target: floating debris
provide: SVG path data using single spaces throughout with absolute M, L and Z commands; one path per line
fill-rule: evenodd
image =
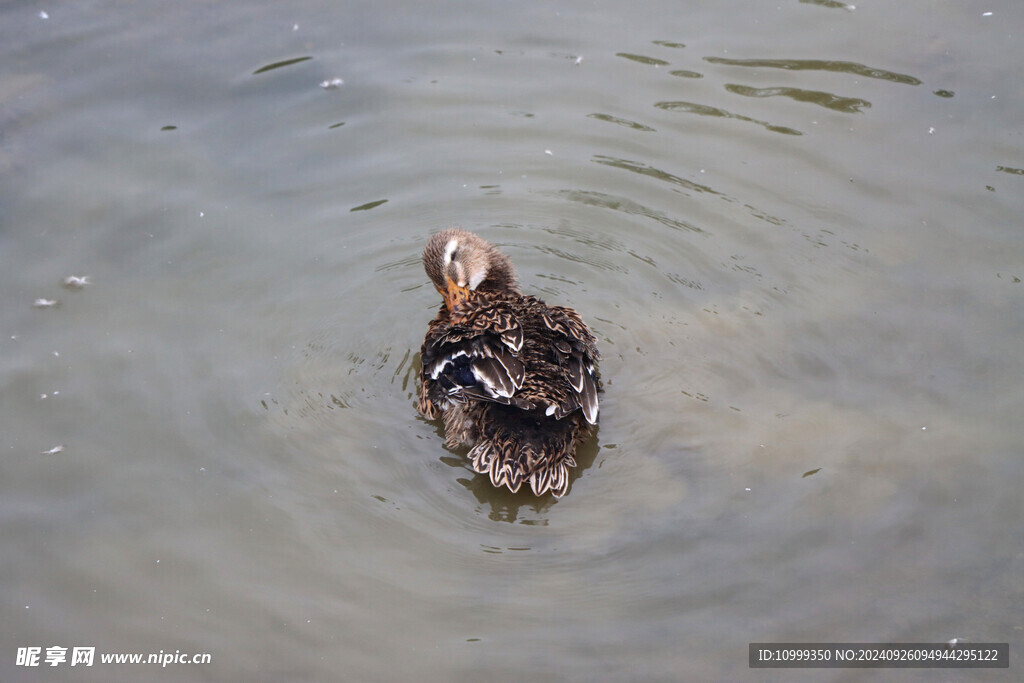
M 40 11 L 38 16 L 42 19 L 46 20 L 50 17 L 46 11 Z
M 808 471 L 804 473 L 803 472 L 802 478 L 806 478 L 807 477 L 815 474 L 821 471 L 820 467 Z
M 39 452 L 42 455 L 51 455 L 59 453 L 65 450 L 65 444 L 60 444 L 48 450 Z
M 574 65 L 578 65 L 577 66 L 581 64 L 583 60 L 583 56 L 577 56 L 574 62 Z
M 33 306 L 36 308 L 44 309 L 54 307 L 59 305 L 59 300 L 53 299 L 39 298 L 34 301 Z
M 335 79 L 325 80 L 320 83 L 320 86 L 325 89 L 336 89 L 341 87 L 344 83 L 343 79 L 339 78 L 333 78 Z
M 82 276 L 70 275 L 62 280 L 63 286 L 70 289 L 82 289 L 91 284 L 91 276 Z

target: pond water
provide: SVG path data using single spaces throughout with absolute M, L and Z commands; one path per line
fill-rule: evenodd
M 0 501 L 5 543 L 0 574 L 0 680 L 235 680 L 862 680 L 868 671 L 749 670 L 750 642 L 1010 642 L 1012 657 L 1024 656 L 1024 381 L 1024 91 L 1020 87 L 1024 9 L 1017 0 L 868 2 L 817 1 L 408 3 L 400 10 L 369 2 L 7 2 L 0 10 Z M 564 499 L 494 490 L 414 407 L 419 344 L 440 301 L 418 259 L 428 235 L 455 224 L 477 232 L 510 254 L 526 292 L 578 309 L 597 335 L 604 360 L 601 424 Z M 18 666 L 18 648 L 95 647 L 94 666 Z M 209 653 L 209 664 L 103 665 L 100 653 Z M 886 680 L 1011 680 L 1012 671 L 888 670 Z M 80 289 L 61 286 L 68 275 L 90 278 Z

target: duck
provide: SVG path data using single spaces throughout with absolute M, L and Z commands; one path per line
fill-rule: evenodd
M 594 336 L 575 309 L 552 305 L 520 291 L 512 261 L 478 234 L 452 227 L 430 237 L 421 255 L 426 274 L 444 301 L 429 325 L 421 350 L 421 366 L 417 408 L 427 420 L 443 419 L 446 443 L 449 448 L 469 447 L 467 457 L 474 472 L 488 476 L 492 485 L 515 493 L 526 484 L 536 497 L 549 493 L 559 499 L 569 490 L 569 471 L 576 466 L 576 448 L 591 435 L 599 417 L 598 394 L 602 387 L 598 365 L 600 356 Z

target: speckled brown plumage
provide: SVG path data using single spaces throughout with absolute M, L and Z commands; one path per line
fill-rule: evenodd
M 468 231 L 452 229 L 433 236 L 423 254 L 425 270 L 446 302 L 429 326 L 423 345 L 418 409 L 431 420 L 443 416 L 448 446 L 471 445 L 468 456 L 476 473 L 488 474 L 493 485 L 516 491 L 527 482 L 536 496 L 549 492 L 559 498 L 568 491 L 568 469 L 576 466 L 575 449 L 589 434 L 598 417 L 599 357 L 594 337 L 579 315 L 570 308 L 552 306 L 519 292 L 511 262 L 493 246 Z

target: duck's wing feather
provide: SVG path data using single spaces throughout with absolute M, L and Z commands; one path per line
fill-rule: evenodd
M 581 357 L 573 356 L 567 361 L 566 366 L 570 385 L 574 390 L 578 405 L 581 409 L 587 421 L 591 424 L 596 424 L 599 411 L 599 406 L 597 394 L 598 386 L 592 370 L 587 370 Z
M 564 372 L 564 376 L 572 390 L 569 400 L 558 405 L 554 410 L 554 414 L 559 418 L 580 408 L 589 424 L 597 424 L 599 410 L 598 393 L 600 382 L 597 366 L 599 355 L 594 337 L 577 312 L 570 308 L 553 306 L 541 312 L 540 316 L 543 323 L 557 337 L 553 344 L 553 349 Z
M 506 306 L 498 304 L 474 310 L 458 324 L 431 326 L 423 347 L 423 379 L 425 387 L 430 382 L 435 382 L 449 401 L 464 402 L 469 399 L 486 400 L 532 410 L 532 404 L 515 393 L 522 388 L 526 375 L 526 366 L 517 355 L 523 344 L 523 330 L 513 312 Z
M 600 382 L 597 366 L 599 356 L 593 334 L 575 311 L 564 307 L 550 307 L 531 296 L 514 301 L 493 301 L 462 312 L 458 318 L 450 318 L 444 312 L 432 323 L 423 347 L 422 393 L 441 406 L 447 401 L 458 403 L 479 400 L 509 405 L 525 410 L 544 409 L 546 415 L 561 419 L 579 410 L 589 424 L 596 424 L 599 412 L 598 394 Z

